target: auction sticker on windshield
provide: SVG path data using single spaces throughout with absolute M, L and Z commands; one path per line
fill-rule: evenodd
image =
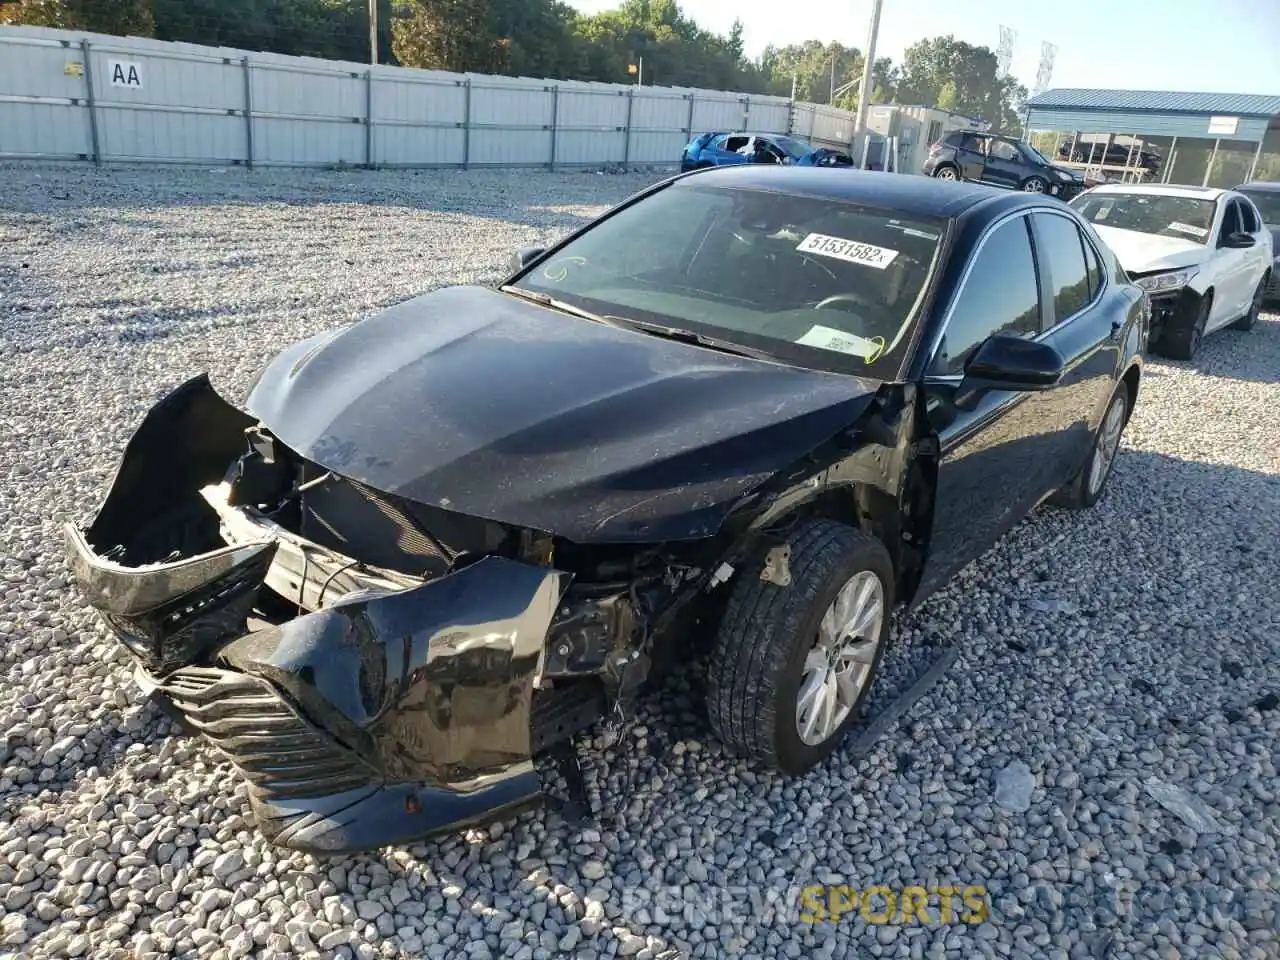
M 816 325 L 795 342 L 800 345 L 839 352 L 860 357 L 870 363 L 879 357 L 885 346 L 883 338 L 868 339 L 830 327 Z
M 811 233 L 795 248 L 798 252 L 815 254 L 860 264 L 878 269 L 885 269 L 898 255 L 899 251 L 832 236 L 815 233 Z
M 1168 229 L 1174 231 L 1191 235 L 1199 238 L 1203 238 L 1208 235 L 1209 230 L 1192 225 L 1179 222 L 1173 222 L 1168 225 Z

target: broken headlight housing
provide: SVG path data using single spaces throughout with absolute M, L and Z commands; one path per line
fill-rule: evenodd
M 1163 272 L 1135 279 L 1134 283 L 1151 294 L 1171 292 L 1185 287 L 1198 272 L 1198 268 L 1191 267 L 1171 271 Z

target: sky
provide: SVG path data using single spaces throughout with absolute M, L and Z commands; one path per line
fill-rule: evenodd
M 1015 30 L 1011 71 L 1029 89 L 1033 89 L 1044 41 L 1057 46 L 1049 87 L 1119 88 L 1280 95 L 1280 0 L 1072 0 L 1061 2 L 1014 0 L 883 0 L 876 55 L 900 60 L 904 48 L 923 38 L 949 34 L 971 44 L 998 48 L 1001 25 Z M 813 0 L 678 0 L 682 10 L 703 27 L 725 35 L 736 18 L 742 18 L 747 55 L 756 56 L 768 42 L 778 46 L 814 39 L 865 49 L 872 5 L 871 0 L 845 0 L 835 4 Z M 567 0 L 585 13 L 617 8 L 621 0 Z

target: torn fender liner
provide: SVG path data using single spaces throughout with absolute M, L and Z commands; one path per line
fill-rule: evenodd
M 217 394 L 204 373 L 178 386 L 150 409 L 127 444 L 108 492 L 86 532 L 87 541 L 101 553 L 118 546 L 125 548 L 120 562 L 133 566 L 162 561 L 173 550 L 187 545 L 148 535 L 166 528 L 193 536 L 201 532 L 190 525 L 173 525 L 173 520 L 195 504 L 199 489 L 222 479 L 228 467 L 246 450 L 245 430 L 256 422 Z M 203 551 L 181 550 L 186 555 Z
M 447 576 L 403 592 L 349 601 L 237 639 L 218 650 L 223 697 L 165 686 L 162 691 L 200 729 L 202 716 L 216 717 L 216 724 L 205 724 L 205 735 L 233 759 L 253 786 L 250 795 L 263 832 L 277 843 L 298 849 L 335 852 L 399 843 L 487 818 L 539 798 L 539 782 L 532 765 L 531 718 L 534 679 L 554 613 L 571 575 L 491 556 Z M 272 711 L 279 716 L 279 728 L 256 726 Z

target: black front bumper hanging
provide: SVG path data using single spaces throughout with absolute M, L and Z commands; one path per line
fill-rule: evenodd
M 136 660 L 138 684 L 230 760 L 247 781 L 252 809 L 263 833 L 280 846 L 317 853 L 348 852 L 404 842 L 500 816 L 542 799 L 531 737 L 533 682 L 568 574 L 493 557 L 411 590 L 343 603 L 264 629 L 209 643 L 243 604 L 244 586 L 228 593 L 221 585 L 249 583 L 270 548 L 244 549 L 238 566 L 198 558 L 215 579 L 173 596 L 167 590 L 191 585 L 168 565 L 124 572 L 93 554 L 75 527 L 66 531 L 78 582 Z M 189 633 L 204 635 L 209 653 L 195 664 L 178 654 L 198 647 L 168 644 Z M 161 641 L 164 652 L 159 658 L 138 652 L 143 639 Z M 192 597 L 227 597 L 199 608 Z M 112 590 L 123 579 L 135 588 L 128 593 Z M 178 610 L 186 619 L 174 620 L 168 610 Z
M 248 624 L 279 546 L 273 538 L 229 547 L 214 542 L 196 503 L 201 485 L 214 482 L 243 444 L 244 419 L 197 377 L 158 403 L 135 434 L 101 510 L 87 531 L 72 523 L 64 528 L 70 566 L 80 589 L 134 658 L 139 686 L 228 758 L 248 782 L 251 805 L 263 834 L 282 847 L 317 853 L 341 853 L 397 844 L 501 816 L 541 800 L 540 782 L 533 765 L 534 682 L 545 657 L 546 639 L 571 574 L 494 555 L 409 589 L 360 595 L 282 622 Z M 129 533 L 149 510 L 162 529 L 145 542 Z M 177 534 L 167 517 L 181 517 L 184 530 Z

